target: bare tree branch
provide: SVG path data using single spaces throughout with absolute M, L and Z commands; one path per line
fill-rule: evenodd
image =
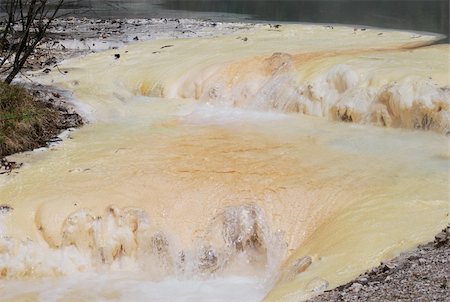
M 8 84 L 12 82 L 15 77 L 23 67 L 32 53 L 45 36 L 48 29 L 55 18 L 64 1 L 65 0 L 58 0 L 54 9 L 48 0 L 7 0 L 7 10 L 6 25 L 2 33 L 0 41 L 0 73 L 7 73 L 5 81 Z M 14 26 L 19 26 L 20 30 L 16 31 Z M 6 62 L 9 62 L 9 66 L 5 66 Z

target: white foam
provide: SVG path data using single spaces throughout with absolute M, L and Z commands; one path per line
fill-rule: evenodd
M 222 106 L 214 104 L 197 104 L 188 108 L 186 107 L 179 111 L 178 116 L 182 117 L 186 122 L 193 123 L 231 124 L 242 121 L 249 122 L 253 121 L 257 122 L 275 120 L 280 120 L 288 118 L 290 117 L 284 113 L 259 111 L 250 109 Z
M 4 281 L 1 285 L 2 297 L 7 300 L 21 300 L 27 294 L 36 294 L 39 302 L 54 302 L 74 298 L 78 301 L 91 301 L 126 302 L 130 301 L 139 302 L 164 302 L 168 301 L 179 302 L 223 301 L 230 302 L 235 301 L 250 302 L 262 301 L 267 291 L 261 280 L 254 278 L 246 278 L 234 276 L 225 278 L 219 278 L 204 280 L 181 280 L 170 278 L 160 282 L 152 282 L 147 280 L 144 275 L 108 274 L 82 273 L 56 279 L 48 279 L 36 281 Z

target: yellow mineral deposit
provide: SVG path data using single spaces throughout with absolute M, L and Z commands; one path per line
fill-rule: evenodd
M 0 271 L 3 279 L 0 292 L 6 300 L 87 301 L 106 299 L 113 301 L 140 300 L 129 293 L 131 286 L 148 299 L 166 291 L 162 300 L 177 300 L 170 293 L 187 294 L 179 291 L 199 278 L 213 288 L 207 291 L 223 301 L 297 301 L 342 284 L 378 263 L 428 240 L 449 222 L 450 205 L 448 186 L 449 151 L 448 146 L 450 93 L 449 65 L 449 44 L 431 45 L 438 37 L 424 34 L 334 26 L 284 25 L 278 28 L 258 24 L 253 29 L 226 36 L 202 39 L 151 41 L 68 61 L 56 72 L 39 80 L 71 91 L 90 122 L 62 144 L 47 151 L 18 154 L 13 159 L 26 163 L 20 172 L 0 177 L 1 203 L 11 206 L 1 214 Z M 253 292 L 239 292 L 239 285 L 252 287 Z M 198 291 L 192 301 L 203 301 L 202 291 Z M 54 294 L 55 283 L 61 291 Z M 241 295 L 232 300 L 232 292 Z

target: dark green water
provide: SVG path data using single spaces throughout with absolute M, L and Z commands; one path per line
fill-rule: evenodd
M 398 29 L 433 32 L 449 36 L 449 0 L 239 0 L 101 0 L 66 0 L 63 13 L 74 15 L 101 18 L 161 18 L 188 18 L 211 19 L 219 21 L 253 21 L 331 23 L 346 24 L 353 24 Z
M 233 0 L 223 1 L 214 1 L 198 0 L 194 1 L 178 0 L 169 0 L 160 5 L 164 8 L 175 10 L 237 13 L 247 15 L 251 18 L 259 20 L 324 23 L 356 24 L 389 28 L 436 32 L 449 36 L 449 0 L 433 0 L 376 0 L 292 0 L 240 1 Z
M 104 18 L 117 18 L 121 17 L 140 18 L 160 17 L 173 18 L 196 18 L 229 21 L 242 21 L 246 20 L 259 21 L 330 23 L 363 25 L 399 29 L 440 33 L 449 36 L 449 0 L 443 0 L 290 0 L 162 0 L 67 0 L 66 7 L 67 11 L 74 10 L 77 15 Z

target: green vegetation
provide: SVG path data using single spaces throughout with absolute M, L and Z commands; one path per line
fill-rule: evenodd
M 28 59 L 38 45 L 45 36 L 48 29 L 55 18 L 64 0 L 7 0 L 0 3 L 0 12 L 4 12 L 0 15 L 0 158 L 15 153 L 33 149 L 42 146 L 62 129 L 81 124 L 81 119 L 75 114 L 77 118 L 70 120 L 65 120 L 65 115 L 72 115 L 62 111 L 55 105 L 49 102 L 34 98 L 27 90 L 19 86 L 9 85 L 23 68 Z
M 0 82 L 0 158 L 13 153 L 32 149 L 44 145 L 47 140 L 58 130 L 58 116 L 55 110 L 44 103 L 37 100 L 29 94 L 27 90 L 22 87 L 14 85 L 10 85 Z

